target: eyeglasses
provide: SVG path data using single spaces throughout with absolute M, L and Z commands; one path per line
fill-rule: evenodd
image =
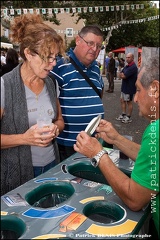
M 46 61 L 47 58 L 47 62 L 49 63 L 53 63 L 55 60 L 57 62 L 60 57 L 59 55 L 55 57 L 50 57 L 49 55 L 45 60 L 45 58 L 40 56 L 38 52 L 34 51 L 34 53 L 38 55 L 43 61 Z
M 80 38 L 86 43 L 88 47 L 94 48 L 96 45 L 96 47 L 98 50 L 102 49 L 103 45 L 97 44 L 95 42 L 91 41 L 86 41 L 83 37 L 79 35 Z
M 59 58 L 59 56 L 54 57 L 56 58 L 52 57 L 47 57 L 48 61 L 48 63 L 53 63 L 55 60 L 57 62 Z

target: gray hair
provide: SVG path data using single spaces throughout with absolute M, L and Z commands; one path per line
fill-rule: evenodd
M 147 60 L 142 66 L 140 70 L 141 71 L 143 72 L 142 77 L 141 76 L 140 81 L 143 87 L 148 88 L 153 81 L 155 80 L 160 81 L 159 78 L 159 57 L 157 56 L 155 57 L 151 57 L 153 58 L 147 59 Z

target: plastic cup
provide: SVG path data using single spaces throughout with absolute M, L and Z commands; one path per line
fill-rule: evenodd
M 37 120 L 37 124 L 39 128 L 49 128 L 50 127 L 52 123 L 52 119 L 50 118 L 38 118 Z

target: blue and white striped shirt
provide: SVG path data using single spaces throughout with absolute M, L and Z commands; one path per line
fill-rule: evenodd
M 65 127 L 63 131 L 57 138 L 57 142 L 62 145 L 67 146 L 72 146 L 76 142 L 76 138 L 79 132 L 85 129 L 89 122 L 95 117 L 100 114 L 104 117 L 104 110 L 102 101 L 94 90 L 69 61 L 67 61 L 62 58 L 53 69 L 51 72 L 54 76 L 58 83 L 60 91 L 59 99 L 65 124 Z M 99 66 L 95 60 L 88 68 L 81 63 L 79 61 L 71 48 L 68 55 L 72 57 L 75 62 L 79 65 L 92 81 L 98 90 L 102 91 L 104 85 L 103 80 L 100 74 Z

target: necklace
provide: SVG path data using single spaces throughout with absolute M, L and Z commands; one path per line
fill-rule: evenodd
M 38 102 L 38 97 L 39 99 L 38 95 L 35 96 L 36 102 Z

